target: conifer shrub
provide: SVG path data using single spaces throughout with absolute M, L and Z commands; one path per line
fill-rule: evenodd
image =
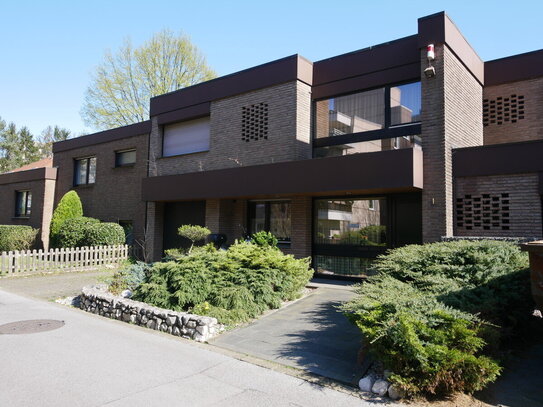
M 216 317 L 220 322 L 228 324 L 246 321 L 259 315 L 266 310 L 279 307 L 282 301 L 298 298 L 302 290 L 313 274 L 309 259 L 296 259 L 292 256 L 283 254 L 278 248 L 268 244 L 262 245 L 251 242 L 237 242 L 225 250 L 217 250 L 211 245 L 195 248 L 191 253 L 179 256 L 176 260 L 155 263 L 145 281 L 136 289 L 134 298 L 153 305 L 174 310 L 192 311 L 198 314 Z
M 76 191 L 69 191 L 62 197 L 54 211 L 52 217 L 50 224 L 50 241 L 51 247 L 61 247 L 58 242 L 58 235 L 61 229 L 62 225 L 66 220 L 83 216 L 83 212 L 82 203 Z
M 26 225 L 0 225 L 0 252 L 6 251 L 25 250 L 33 249 L 36 239 L 39 230 Z
M 456 391 L 475 392 L 496 379 L 501 369 L 493 358 L 502 338 L 514 332 L 519 332 L 530 317 L 533 305 L 530 293 L 527 255 L 513 242 L 483 241 L 457 241 L 407 246 L 395 249 L 378 258 L 375 264 L 377 275 L 371 277 L 357 289 L 358 296 L 344 307 L 345 314 L 362 330 L 368 350 L 394 373 L 390 379 L 412 394 L 427 393 L 446 395 Z

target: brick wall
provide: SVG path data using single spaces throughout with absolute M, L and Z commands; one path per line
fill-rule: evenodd
M 543 139 L 543 102 L 543 78 L 538 78 L 494 86 L 484 87 L 483 97 L 488 107 L 488 121 L 484 127 L 484 144 L 492 144 L 525 141 Z
M 263 164 L 301 159 L 311 158 L 310 131 L 311 99 L 309 86 L 298 80 L 287 83 L 214 101 L 211 105 L 210 151 L 173 157 L 160 158 L 162 153 L 162 128 L 157 123 L 156 117 L 152 119 L 150 175 L 166 175 Z M 268 113 L 268 130 L 267 139 L 245 141 L 242 137 L 242 108 L 266 102 Z
M 50 180 L 40 179 L 14 183 L 0 184 L 0 225 L 27 225 L 40 230 L 38 237 L 41 241 L 42 248 L 47 248 L 49 240 L 49 225 L 51 214 L 51 186 L 54 190 L 54 180 Z M 31 215 L 28 217 L 15 218 L 16 194 L 17 191 L 30 191 L 32 195 Z
M 140 135 L 113 141 L 55 153 L 53 165 L 58 167 L 58 174 L 55 198 L 55 205 L 65 193 L 72 189 L 76 191 L 80 197 L 83 205 L 84 215 L 97 218 L 103 221 L 116 222 L 120 220 L 133 220 L 134 233 L 135 237 L 140 238 L 143 232 L 145 216 L 145 204 L 141 199 L 141 179 L 147 175 L 148 151 L 147 135 Z M 97 160 L 96 169 L 96 180 L 94 184 L 73 186 L 74 166 L 74 159 L 89 156 L 95 156 Z M 131 166 L 115 168 L 115 151 L 136 148 L 136 164 Z
M 542 219 L 541 196 L 539 192 L 539 174 L 516 174 L 514 175 L 502 175 L 467 177 L 463 177 L 455 179 L 455 236 L 508 237 L 542 237 Z M 466 202 L 470 202 L 468 208 Z
M 482 111 L 482 87 L 450 49 L 444 44 L 435 47 L 436 57 L 434 64 L 437 76 L 430 78 L 425 78 L 422 72 L 422 143 L 424 154 L 424 187 L 422 200 L 423 210 L 423 238 L 425 242 L 439 240 L 441 236 L 449 236 L 453 234 L 453 205 L 452 148 L 480 145 L 484 142 L 481 117 Z M 423 49 L 421 53 L 421 66 L 423 70 L 426 66 L 426 53 Z

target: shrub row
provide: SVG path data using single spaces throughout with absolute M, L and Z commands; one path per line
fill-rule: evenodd
M 97 219 L 86 217 L 77 217 L 68 219 L 64 221 L 57 235 L 56 241 L 57 247 L 79 247 L 88 246 L 111 245 L 119 245 L 125 243 L 125 234 L 123 229 L 119 224 L 106 222 L 102 223 Z
M 527 257 L 515 244 L 495 241 L 457 241 L 422 245 L 412 245 L 392 250 L 377 260 L 376 268 L 379 273 L 357 288 L 358 296 L 344 307 L 348 317 L 362 330 L 368 350 L 394 373 L 390 379 L 412 394 L 418 393 L 449 394 L 456 391 L 475 392 L 497 378 L 502 368 L 491 357 L 500 339 L 527 320 L 533 307 L 529 290 L 528 265 Z
M 236 242 L 227 250 L 217 250 L 211 245 L 194 249 L 191 254 L 181 255 L 174 261 L 155 263 L 142 284 L 136 290 L 133 298 L 159 307 L 182 311 L 190 311 L 197 314 L 215 317 L 221 322 L 227 324 L 241 322 L 257 316 L 268 309 L 279 307 L 282 301 L 296 299 L 300 294 L 301 290 L 309 280 L 313 273 L 309 266 L 310 259 L 296 259 L 292 256 L 283 254 L 275 245 L 277 240 L 267 234 L 257 234 L 253 242 Z
M 26 225 L 0 225 L 0 252 L 6 251 L 25 250 L 29 250 L 34 246 L 38 232 L 38 230 Z

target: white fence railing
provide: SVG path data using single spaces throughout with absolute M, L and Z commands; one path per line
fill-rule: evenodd
M 118 246 L 100 246 L 73 248 L 52 249 L 48 251 L 38 250 L 16 251 L 2 252 L 0 255 L 0 275 L 32 274 L 37 273 L 64 271 L 77 271 L 92 270 L 107 266 L 116 266 L 129 257 L 129 245 L 120 245 Z

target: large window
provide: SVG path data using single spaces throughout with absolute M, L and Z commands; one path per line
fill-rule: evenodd
M 208 151 L 210 147 L 210 123 L 209 116 L 205 118 L 197 119 L 164 126 L 163 137 L 163 156 L 166 157 L 199 152 Z
M 96 179 L 96 157 L 88 157 L 86 158 L 76 159 L 75 162 L 74 185 L 79 185 L 94 184 Z
M 261 231 L 268 231 L 278 238 L 280 244 L 289 244 L 291 240 L 291 213 L 289 201 L 251 201 L 249 204 L 249 233 L 252 234 Z
M 321 157 L 343 155 L 403 148 L 411 148 L 420 143 L 421 82 L 414 82 L 396 86 L 390 86 L 343 96 L 317 101 L 314 106 L 315 140 L 315 157 Z
M 339 199 L 319 199 L 315 201 L 315 207 L 316 213 L 314 242 L 317 244 L 336 245 L 377 246 L 387 246 L 387 223 L 386 198 L 368 198 L 351 200 Z
M 32 195 L 30 191 L 16 191 L 16 196 L 15 217 L 29 217 L 31 214 Z

